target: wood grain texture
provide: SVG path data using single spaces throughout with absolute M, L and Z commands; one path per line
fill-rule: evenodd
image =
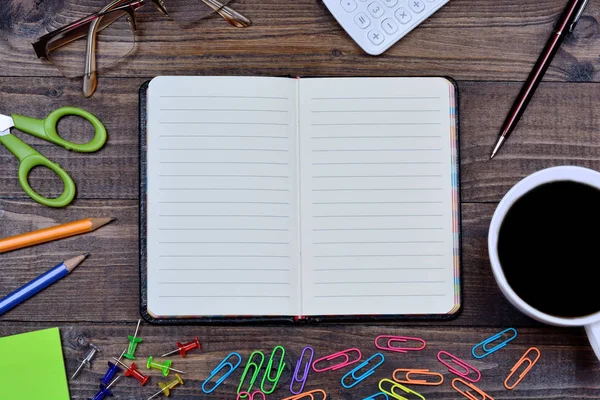
M 453 0 L 432 18 L 381 57 L 375 58 L 365 55 L 341 29 L 320 1 L 237 0 L 231 5 L 252 19 L 255 25 L 247 29 L 234 28 L 215 16 L 186 30 L 161 15 L 150 5 L 139 12 L 138 50 L 123 65 L 103 74 L 113 76 L 153 76 L 159 74 L 252 74 L 286 76 L 309 75 L 448 75 L 463 80 L 524 80 L 540 52 L 565 4 L 564 0 L 534 0 L 518 1 L 476 0 Z M 36 59 L 30 43 L 43 34 L 100 8 L 105 4 L 104 0 L 50 0 L 41 2 L 32 0 L 6 0 L 11 11 L 0 16 L 0 55 L 4 63 L 0 76 L 59 76 L 54 68 Z M 599 81 L 600 60 L 598 56 L 600 5 L 592 1 L 577 31 L 561 49 L 546 79 L 558 81 Z
M 427 399 L 460 399 L 450 386 L 450 377 L 434 356 L 442 348 L 464 358 L 483 371 L 480 386 L 496 399 L 600 399 L 600 367 L 581 329 L 546 328 L 519 313 L 503 298 L 492 277 L 487 252 L 487 229 L 497 203 L 511 186 L 532 172 L 555 165 L 578 165 L 600 170 L 600 3 L 591 2 L 575 34 L 566 40 L 516 132 L 493 163 L 487 159 L 507 111 L 534 63 L 566 1 L 454 0 L 384 55 L 376 58 L 361 53 L 318 0 L 276 1 L 237 0 L 231 5 L 253 19 L 254 27 L 238 30 L 215 17 L 184 30 L 146 5 L 138 15 L 137 51 L 117 67 L 101 74 L 97 93 L 90 99 L 81 98 L 81 81 L 62 78 L 54 67 L 36 59 L 29 43 L 39 36 L 103 6 L 106 0 L 5 0 L 0 15 L 0 112 L 42 117 L 60 106 L 72 105 L 84 108 L 101 118 L 109 133 L 109 142 L 98 154 L 80 154 L 16 133 L 45 155 L 63 166 L 78 184 L 78 197 L 68 209 L 49 209 L 33 203 L 22 191 L 16 179 L 17 159 L 0 147 L 0 238 L 85 217 L 117 217 L 117 221 L 89 234 L 0 255 L 0 297 L 68 257 L 88 251 L 93 255 L 74 273 L 0 318 L 0 337 L 53 326 L 60 326 L 68 373 L 72 374 L 92 343 L 101 348 L 91 371 L 84 371 L 70 386 L 73 400 L 92 397 L 111 357 L 123 351 L 139 317 L 138 204 L 138 87 L 154 75 L 377 76 L 442 75 L 457 78 L 460 92 L 463 277 L 463 311 L 455 321 L 443 322 L 290 326 L 207 327 L 203 326 L 162 327 L 142 324 L 139 356 L 157 355 L 172 349 L 175 343 L 199 336 L 204 350 L 183 360 L 173 356 L 175 367 L 186 371 L 185 386 L 175 389 L 172 399 L 233 399 L 242 368 L 213 395 L 204 395 L 199 387 L 212 368 L 232 350 L 247 356 L 255 348 L 267 352 L 280 343 L 288 352 L 281 387 L 270 399 L 284 398 L 297 357 L 305 345 L 313 345 L 320 356 L 356 345 L 367 355 L 374 353 L 373 338 L 381 333 L 424 337 L 429 345 L 422 354 L 385 354 L 388 360 L 374 376 L 353 390 L 341 390 L 339 381 L 344 371 L 310 375 L 310 388 L 324 387 L 333 399 L 359 399 L 375 393 L 377 380 L 390 375 L 394 368 L 428 368 L 445 373 L 447 380 L 442 387 L 421 389 Z M 517 390 L 507 391 L 501 385 L 509 369 L 529 346 L 539 346 L 543 357 Z M 472 345 L 510 325 L 519 328 L 519 337 L 505 349 L 479 362 L 469 355 Z M 158 375 L 153 370 L 151 383 L 142 389 L 136 380 L 124 379 L 115 387 L 115 399 L 145 399 L 157 390 Z M 34 188 L 46 195 L 58 194 L 59 181 L 44 169 L 30 176 Z M 60 122 L 66 138 L 80 142 L 90 137 L 88 125 L 72 119 Z M 10 366 L 1 365 L 0 373 L 10 372 Z

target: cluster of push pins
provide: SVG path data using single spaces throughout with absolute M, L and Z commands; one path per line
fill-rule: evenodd
M 114 363 L 108 361 L 108 369 L 101 379 L 100 388 L 94 397 L 88 400 L 102 400 L 113 395 L 111 388 L 121 377 L 116 375 L 124 370 L 121 367 L 125 368 L 124 376 L 134 378 L 140 382 L 143 387 L 151 377 L 141 373 L 134 362 L 136 359 L 135 354 L 137 347 L 144 339 L 137 337 L 141 321 L 139 319 L 133 336 L 128 336 L 129 344 L 127 349 L 121 353 L 118 359 L 113 356 Z M 147 369 L 153 369 L 160 370 L 165 377 L 168 376 L 171 371 L 176 372 L 176 378 L 170 381 L 157 383 L 161 391 L 159 391 L 147 399 L 152 399 L 163 393 L 167 397 L 171 395 L 171 390 L 177 386 L 184 383 L 179 374 L 184 374 L 184 371 L 172 368 L 172 360 L 167 360 L 162 363 L 156 362 L 151 355 L 146 362 Z M 161 355 L 161 358 L 178 352 L 184 359 L 188 351 L 195 349 L 200 349 L 201 345 L 197 336 L 194 340 L 188 343 L 176 343 L 177 349 Z M 99 351 L 97 347 L 91 344 L 91 349 L 79 366 L 71 378 L 72 381 L 79 373 L 84 366 L 90 369 L 90 363 L 95 354 Z M 132 361 L 130 365 L 125 364 L 121 359 L 124 357 Z

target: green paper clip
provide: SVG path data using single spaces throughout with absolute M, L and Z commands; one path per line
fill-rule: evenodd
M 240 395 L 247 374 L 251 367 L 254 367 L 254 371 L 250 380 L 248 389 L 243 391 L 250 393 L 259 374 L 263 364 L 265 356 L 261 351 L 253 351 L 250 355 L 242 375 L 240 381 L 237 391 L 240 398 L 249 397 L 246 395 Z M 253 361 L 254 355 L 258 355 L 260 357 L 260 361 L 258 364 Z
M 266 394 L 270 394 L 274 392 L 282 374 L 285 367 L 285 349 L 281 346 L 276 346 L 271 353 L 260 387 L 262 392 Z M 279 364 L 277 368 L 277 373 L 274 379 L 271 377 L 271 373 L 276 354 L 279 349 L 281 351 L 281 355 L 279 360 Z M 272 386 L 270 390 L 265 389 L 265 381 L 270 382 Z

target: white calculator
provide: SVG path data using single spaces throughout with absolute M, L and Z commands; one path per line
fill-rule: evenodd
M 451 0 L 323 0 L 330 11 L 346 31 L 365 52 L 371 55 L 380 55 L 390 47 Z

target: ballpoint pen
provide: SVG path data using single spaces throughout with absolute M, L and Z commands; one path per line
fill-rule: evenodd
M 558 50 L 568 34 L 573 32 L 587 5 L 590 0 L 570 0 L 555 29 L 516 100 L 505 121 L 496 144 L 491 154 L 490 160 L 496 155 L 507 139 L 514 130 L 538 87 Z

